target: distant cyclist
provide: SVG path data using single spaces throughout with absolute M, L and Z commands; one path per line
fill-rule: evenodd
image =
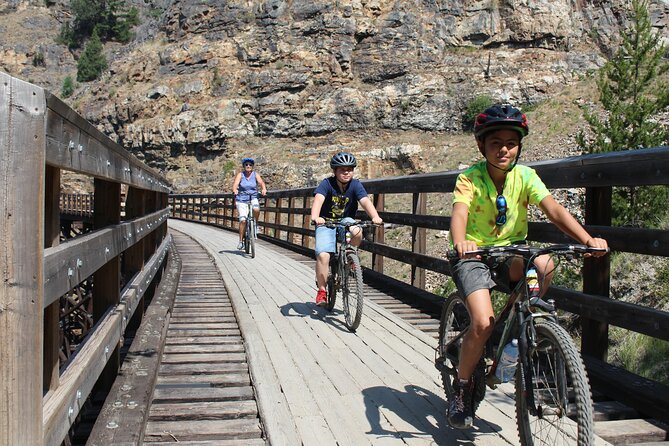
M 358 208 L 358 201 L 375 224 L 381 224 L 382 220 L 379 216 L 365 189 L 359 180 L 353 178 L 353 172 L 357 164 L 355 156 L 348 152 L 340 152 L 331 157 L 330 166 L 333 170 L 333 176 L 323 180 L 316 189 L 314 193 L 314 200 L 311 211 L 311 219 L 317 226 L 315 232 L 316 278 L 318 289 L 316 300 L 317 305 L 325 306 L 327 302 L 326 286 L 330 254 L 335 252 L 336 238 L 336 229 L 323 226 L 326 219 L 332 219 L 352 222 Z M 355 227 L 351 227 L 352 236 L 351 244 L 358 247 L 362 240 L 362 229 Z
M 257 198 L 258 192 L 258 187 L 260 187 L 260 194 L 264 196 L 267 192 L 265 183 L 259 174 L 254 171 L 254 159 L 246 157 L 242 159 L 242 171 L 238 173 L 235 177 L 232 189 L 235 196 L 236 205 L 239 221 L 239 242 L 237 249 L 241 250 L 245 247 L 243 242 L 246 223 L 246 219 L 248 214 L 248 205 L 252 206 L 255 220 L 258 221 L 260 212 L 259 203 Z

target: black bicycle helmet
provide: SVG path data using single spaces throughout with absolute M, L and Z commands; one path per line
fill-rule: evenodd
M 501 129 L 511 129 L 520 132 L 521 139 L 529 133 L 529 129 L 527 121 L 526 115 L 516 108 L 508 104 L 502 105 L 494 105 L 488 108 L 477 116 L 474 127 L 475 138 L 481 139 L 485 134 L 491 131 Z
M 338 152 L 331 158 L 330 165 L 331 168 L 344 167 L 356 167 L 357 163 L 356 159 L 354 155 L 348 152 Z

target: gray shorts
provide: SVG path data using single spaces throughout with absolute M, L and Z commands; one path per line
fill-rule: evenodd
M 476 259 L 469 259 L 465 260 L 458 260 L 451 264 L 451 270 L 453 279 L 459 292 L 465 299 L 474 292 L 481 289 L 491 289 L 496 288 L 504 291 L 509 292 L 509 280 L 508 267 L 504 264 L 492 272 L 489 266 L 485 263 Z

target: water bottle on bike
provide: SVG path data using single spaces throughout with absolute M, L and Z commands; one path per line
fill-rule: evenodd
M 512 380 L 515 375 L 518 357 L 518 339 L 512 339 L 512 341 L 505 345 L 495 373 L 497 378 L 502 382 L 508 382 Z

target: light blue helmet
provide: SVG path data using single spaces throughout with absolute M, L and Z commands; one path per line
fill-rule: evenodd
M 255 163 L 254 159 L 249 157 L 246 157 L 241 160 L 242 167 L 245 163 L 250 162 L 253 166 Z

